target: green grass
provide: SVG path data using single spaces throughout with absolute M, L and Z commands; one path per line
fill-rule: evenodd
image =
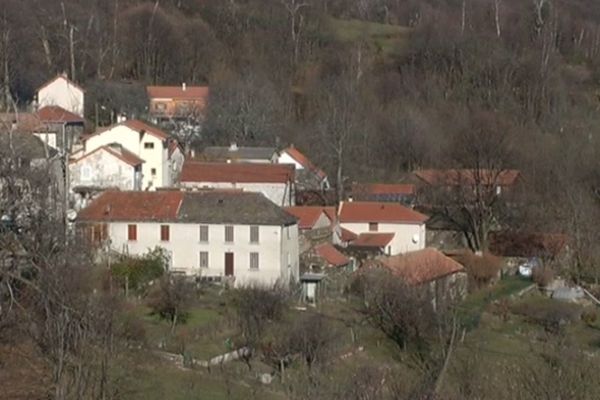
M 355 20 L 354 19 L 346 20 L 331 18 L 329 20 L 329 28 L 334 37 L 338 40 L 345 43 L 362 42 L 368 43 L 384 55 L 389 56 L 394 56 L 401 55 L 406 47 L 412 29 L 404 26 L 395 25 Z

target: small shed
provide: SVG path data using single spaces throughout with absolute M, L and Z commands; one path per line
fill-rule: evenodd
M 305 273 L 300 277 L 300 281 L 302 286 L 302 301 L 306 302 L 310 304 L 316 304 L 316 301 L 321 283 L 325 278 L 327 274 L 319 273 Z

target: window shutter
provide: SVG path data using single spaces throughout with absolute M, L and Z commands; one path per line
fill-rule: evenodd
M 128 225 L 128 240 L 131 241 L 136 241 L 137 239 L 137 225 L 133 224 L 129 224 L 131 225 Z

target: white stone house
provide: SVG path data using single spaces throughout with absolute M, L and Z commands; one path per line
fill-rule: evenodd
M 229 147 L 219 146 L 211 146 L 204 148 L 204 149 L 199 156 L 200 159 L 212 162 L 225 162 L 258 163 L 269 164 L 277 163 L 278 159 L 278 153 L 276 149 L 272 147 L 252 147 L 238 146 L 236 143 L 232 143 Z
M 94 242 L 101 242 L 117 252 L 134 255 L 141 255 L 157 247 L 163 248 L 170 258 L 169 271 L 188 275 L 219 279 L 230 276 L 237 286 L 254 284 L 271 285 L 277 282 L 285 284 L 297 281 L 299 276 L 298 227 L 296 218 L 287 213 L 258 193 L 211 191 L 190 192 L 174 191 L 134 192 L 106 191 L 79 213 L 77 224 Z
M 99 131 L 84 139 L 83 154 L 88 154 L 101 147 L 115 143 L 118 144 L 144 161 L 142 168 L 142 179 L 141 190 L 155 190 L 156 188 L 172 186 L 178 176 L 183 160 L 183 155 L 179 147 L 175 144 L 175 140 L 158 128 L 138 120 L 127 120 Z
M 144 161 L 118 144 L 114 143 L 99 148 L 76 159 L 69 162 L 69 169 L 70 187 L 73 192 L 82 195 L 76 199 L 76 208 L 81 208 L 85 203 L 87 195 L 107 189 L 134 190 L 141 190 L 142 180 L 142 166 Z
M 278 206 L 290 206 L 295 204 L 294 183 L 294 165 L 265 164 L 253 163 L 209 163 L 187 160 L 183 166 L 180 179 L 180 185 L 185 188 L 204 189 L 228 189 L 255 192 L 260 192 Z
M 37 103 L 39 108 L 50 106 L 58 106 L 81 117 L 84 117 L 84 97 L 85 93 L 84 89 L 69 79 L 66 74 L 60 74 L 53 79 L 41 86 L 37 91 Z
M 299 189 L 326 190 L 330 189 L 330 184 L 326 173 L 311 162 L 305 155 L 292 145 L 289 147 L 280 151 L 277 159 L 277 163 L 294 165 L 296 172 L 296 183 Z
M 366 235 L 369 241 L 379 242 L 383 237 L 386 246 L 385 253 L 392 255 L 425 248 L 426 238 L 426 230 L 425 223 L 428 217 L 411 209 L 396 203 L 370 202 L 341 202 L 338 211 L 338 220 L 341 228 L 359 236 Z

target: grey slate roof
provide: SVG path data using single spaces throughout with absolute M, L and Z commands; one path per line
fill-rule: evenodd
M 27 133 L 16 132 L 12 134 L 12 146 L 15 156 L 23 159 L 34 160 L 44 159 L 56 155 L 57 151 L 54 149 L 48 146 L 40 139 L 32 134 Z M 11 139 L 9 133 L 4 133 L 0 133 L 0 147 L 2 156 L 8 156 L 10 153 L 10 145 Z
M 228 147 L 211 146 L 205 148 L 202 154 L 205 158 L 213 160 L 243 159 L 244 160 L 263 160 L 267 161 L 271 159 L 276 152 L 276 149 L 272 147 L 238 147 L 235 151 Z
M 284 226 L 296 224 L 297 219 L 259 193 L 247 192 L 189 192 L 185 193 L 177 218 L 182 222 L 204 223 L 211 224 L 236 224 L 259 225 L 273 225 Z

